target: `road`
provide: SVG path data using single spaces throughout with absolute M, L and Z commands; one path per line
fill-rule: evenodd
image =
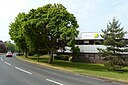
M 44 67 L 33 64 L 23 61 L 19 60 L 15 58 L 6 58 L 5 55 L 0 55 L 0 85 L 127 85 L 125 84 L 124 84 L 116 82 L 109 81 L 96 78 L 85 76 L 80 75 L 67 72 L 61 71 L 54 69 Z

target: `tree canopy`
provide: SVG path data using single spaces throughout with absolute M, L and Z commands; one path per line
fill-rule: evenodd
M 53 59 L 53 55 L 59 47 L 63 48 L 66 45 L 73 47 L 75 44 L 74 42 L 79 32 L 77 29 L 79 26 L 77 23 L 75 16 L 67 11 L 67 9 L 61 4 L 47 4 L 47 5 L 40 7 L 39 7 L 36 9 L 32 9 L 27 13 L 21 13 L 16 17 L 15 21 L 10 24 L 10 31 L 11 39 L 15 41 L 19 46 L 22 46 L 22 43 L 19 41 L 23 39 L 25 47 L 26 47 L 30 50 L 34 50 L 39 51 L 37 50 L 47 49 L 51 54 L 51 56 L 49 60 L 49 63 L 51 63 Z
M 15 41 L 14 42 L 19 48 L 21 50 L 24 52 L 25 52 L 27 58 L 27 49 L 28 51 L 27 45 L 25 41 L 25 36 L 23 34 L 23 26 L 25 19 L 26 14 L 23 12 L 24 13 L 19 13 L 15 19 L 13 23 L 12 21 L 9 26 L 10 27 L 9 32 L 11 39 L 11 40 Z

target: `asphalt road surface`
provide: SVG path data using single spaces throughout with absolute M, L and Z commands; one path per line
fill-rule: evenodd
M 15 58 L 6 58 L 5 55 L 0 55 L 0 85 L 128 85 L 126 84 L 115 82 L 113 82 L 108 80 L 104 80 L 96 78 L 86 76 L 82 76 L 80 75 L 67 72 L 57 70 L 44 67 L 43 67 L 22 61 Z

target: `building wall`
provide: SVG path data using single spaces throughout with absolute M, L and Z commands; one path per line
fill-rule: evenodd
M 80 48 L 80 52 L 83 53 L 98 53 L 98 52 L 97 48 L 101 48 L 103 49 L 107 48 L 103 45 L 103 41 L 104 39 L 100 36 L 104 34 L 102 33 L 98 32 L 100 33 L 96 32 L 98 33 L 94 32 L 84 32 L 79 35 L 79 38 L 76 39 L 77 42 L 76 45 L 77 46 Z M 126 34 L 125 37 L 124 37 L 127 42 L 128 42 L 128 34 Z M 128 52 L 127 52 L 123 54 L 128 54 Z
M 101 57 L 98 53 L 97 47 L 98 48 L 100 48 L 105 49 L 106 47 L 102 45 L 103 38 L 101 37 L 102 33 L 90 32 L 89 33 L 83 32 L 85 33 L 81 33 L 77 39 L 76 38 L 77 43 L 76 47 L 77 45 L 80 49 L 80 53 L 81 52 L 80 56 L 76 57 L 73 57 L 73 61 L 76 62 L 80 62 L 95 63 L 103 63 L 103 57 Z M 126 53 L 121 53 L 126 57 L 128 57 L 128 52 L 124 52 Z M 128 40 L 128 34 L 126 34 L 125 37 L 126 40 Z M 97 43 L 99 41 L 102 43 Z
M 102 45 L 76 45 L 80 48 L 80 52 L 83 53 L 98 53 L 97 47 L 98 48 L 100 48 L 105 49 L 106 47 Z
M 99 54 L 95 53 L 81 53 L 79 56 L 75 57 L 73 57 L 72 61 L 74 62 L 78 62 L 91 63 L 104 63 L 104 57 L 101 57 Z M 123 54 L 123 57 L 124 55 L 127 59 L 128 58 L 128 54 Z
M 101 48 L 103 49 L 107 48 L 103 45 L 103 41 L 104 39 L 100 36 L 104 34 L 103 33 L 93 32 L 82 32 L 84 33 L 80 33 L 80 34 L 76 39 L 77 43 L 76 41 L 76 47 L 77 45 L 80 49 L 80 56 L 76 57 L 73 57 L 73 61 L 76 62 L 84 62 L 91 63 L 89 62 L 94 63 L 103 63 L 103 57 L 99 56 L 97 48 Z M 66 51 L 60 50 L 57 52 L 64 52 L 69 54 L 73 53 L 69 50 L 72 48 L 66 47 L 65 46 Z M 128 58 L 128 52 L 124 53 L 123 52 L 124 56 L 127 56 Z M 128 40 L 128 33 L 125 37 L 126 40 Z

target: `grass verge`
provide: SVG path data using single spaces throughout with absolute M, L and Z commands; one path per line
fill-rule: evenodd
M 123 83 L 128 83 L 128 67 L 125 68 L 121 71 L 110 71 L 106 70 L 103 64 L 99 64 L 85 63 L 78 63 L 67 61 L 57 60 L 53 60 L 55 61 L 51 64 L 46 63 L 48 62 L 48 60 L 49 56 L 47 55 L 43 55 L 45 56 L 40 56 L 40 60 L 41 61 L 37 62 L 37 57 L 31 56 L 30 56 L 27 58 L 26 58 L 23 56 L 17 56 L 18 59 L 20 59 L 36 64 L 45 66 L 51 68 L 59 69 L 65 71 L 67 71 L 79 74 L 84 75 L 92 76 L 105 79 L 109 79 L 114 81 L 125 82 Z

